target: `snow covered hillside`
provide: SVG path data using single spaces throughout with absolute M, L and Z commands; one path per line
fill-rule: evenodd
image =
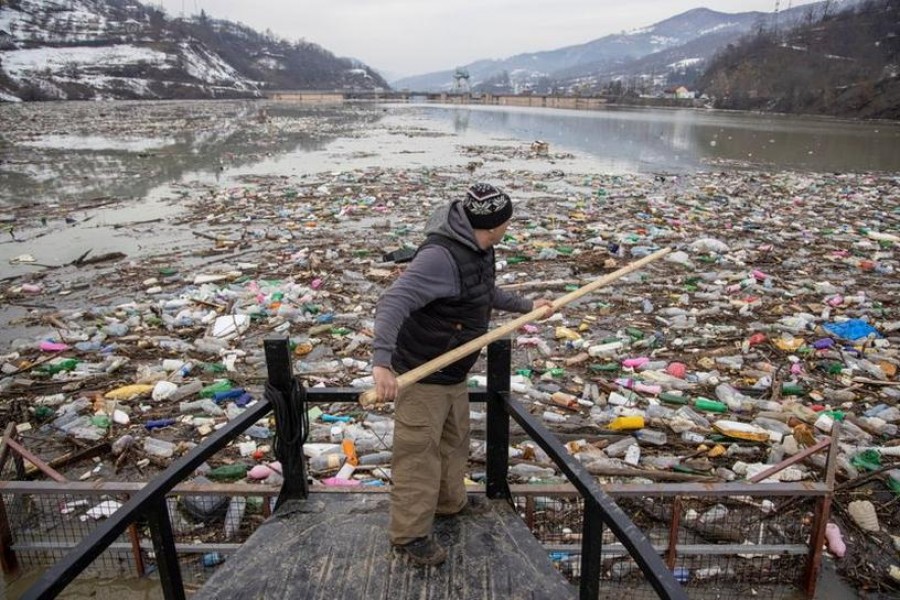
M 264 36 L 242 25 L 201 17 L 171 20 L 162 11 L 133 0 L 8 0 L 0 3 L 0 101 L 74 99 L 206 98 L 259 96 L 263 87 L 328 89 L 352 87 L 368 88 L 387 85 L 372 71 L 346 59 L 340 59 L 314 44 L 289 42 Z

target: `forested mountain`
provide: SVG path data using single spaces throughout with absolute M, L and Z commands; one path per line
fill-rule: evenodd
M 698 87 L 713 98 L 716 107 L 739 109 L 757 109 L 869 118 L 900 118 L 900 0 L 866 0 L 853 7 L 840 11 L 828 12 L 791 29 L 765 28 L 735 44 L 729 46 L 716 57 L 698 82 Z
M 835 0 L 788 8 L 777 13 L 748 12 L 731 14 L 703 8 L 696 8 L 641 28 L 598 38 L 585 43 L 546 51 L 526 53 L 499 60 L 480 60 L 463 66 L 470 76 L 471 88 L 476 91 L 500 93 L 528 92 L 541 93 L 600 93 L 614 83 L 620 88 L 639 87 L 646 92 L 653 89 L 660 90 L 675 83 L 690 83 L 702 72 L 709 59 L 720 49 L 761 27 L 781 26 L 788 27 L 801 22 L 810 14 L 820 14 L 826 4 L 836 4 Z M 454 82 L 454 69 L 401 79 L 392 83 L 395 88 L 419 91 L 440 91 L 450 89 Z M 840 0 L 840 4 L 849 4 L 855 0 Z
M 255 97 L 264 89 L 335 89 L 388 87 L 376 72 L 357 62 L 337 57 L 318 45 L 302 41 L 290 42 L 229 21 L 211 19 L 205 14 L 189 19 L 169 19 L 163 11 L 134 0 L 0 0 L 0 100 L 122 98 L 188 98 Z

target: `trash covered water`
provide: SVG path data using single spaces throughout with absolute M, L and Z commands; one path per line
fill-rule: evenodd
M 664 259 L 609 285 L 513 335 L 513 392 L 547 427 L 568 439 L 567 449 L 602 481 L 738 481 L 751 478 L 823 439 L 841 422 L 837 504 L 842 538 L 830 528 L 829 548 L 851 560 L 869 545 L 889 544 L 900 523 L 891 508 L 900 492 L 900 378 L 900 310 L 900 178 L 895 174 L 732 171 L 685 174 L 608 174 L 567 171 L 568 153 L 509 141 L 502 147 L 457 147 L 465 161 L 447 166 L 371 167 L 289 176 L 249 175 L 226 185 L 206 181 L 178 184 L 178 214 L 164 221 L 191 231 L 192 247 L 53 269 L 37 268 L 2 280 L 2 302 L 22 307 L 12 330 L 27 330 L 0 350 L 2 421 L 16 423 L 30 449 L 50 460 L 63 449 L 111 442 L 113 451 L 85 474 L 83 464 L 60 467 L 69 477 L 91 480 L 146 480 L 261 397 L 265 373 L 262 339 L 278 335 L 289 337 L 296 374 L 308 385 L 370 387 L 374 302 L 404 267 L 403 257 L 421 241 L 425 218 L 436 207 L 460 193 L 478 176 L 506 188 L 516 200 L 515 223 L 497 249 L 499 283 L 531 297 L 557 297 L 665 246 L 676 248 Z M 391 413 L 368 412 L 355 405 L 312 407 L 310 443 L 306 448 L 315 485 L 383 485 L 390 482 Z M 252 427 L 201 474 L 207 480 L 281 482 L 270 439 L 275 423 L 268 417 Z M 511 479 L 522 483 L 563 481 L 551 461 L 531 443 L 511 445 Z M 781 471 L 765 481 L 822 481 L 821 464 L 808 459 Z M 226 512 L 244 516 L 243 497 L 215 507 L 200 498 L 185 500 L 194 519 Z M 473 406 L 472 481 L 483 478 L 483 415 Z M 866 571 L 865 577 L 889 582 L 896 556 Z M 506 157 L 553 164 L 549 170 L 506 165 Z M 472 385 L 483 385 L 484 357 L 472 372 Z M 99 519 L 111 508 L 104 505 L 83 513 Z M 152 236 L 155 225 L 140 225 L 132 234 Z M 863 490 L 870 495 L 867 505 L 850 504 Z M 465 162 L 489 153 L 488 162 Z

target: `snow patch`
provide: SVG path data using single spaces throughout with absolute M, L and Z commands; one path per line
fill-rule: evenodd
M 652 33 L 656 27 L 651 26 L 651 27 L 638 28 L 625 32 L 624 35 L 628 36 L 632 36 Z
M 651 45 L 660 45 L 664 46 L 671 45 L 679 43 L 679 40 L 676 38 L 664 36 L 652 36 L 649 41 Z
M 161 52 L 131 45 L 114 45 L 102 47 L 69 47 L 61 48 L 49 47 L 15 50 L 1 53 L 4 68 L 10 77 L 20 79 L 40 73 L 60 71 L 66 68 L 102 65 L 106 67 L 112 66 L 135 65 L 142 62 L 156 64 L 166 63 L 167 55 Z
M 22 102 L 22 100 L 16 96 L 0 91 L 0 102 L 11 102 L 15 103 L 18 102 Z
M 708 29 L 702 30 L 699 32 L 697 37 L 709 34 L 714 32 L 739 26 L 739 23 L 727 22 L 715 26 Z
M 48 149 L 83 150 L 93 151 L 110 150 L 136 153 L 159 149 L 176 144 L 175 140 L 170 138 L 154 138 L 120 139 L 101 136 L 45 135 L 29 141 L 22 142 L 23 146 Z
M 232 85 L 240 89 L 249 89 L 253 88 L 233 68 L 216 54 L 208 52 L 203 49 L 198 49 L 186 42 L 180 44 L 184 61 L 184 70 L 192 77 L 200 81 L 211 84 Z
M 690 67 L 699 63 L 703 62 L 703 58 L 688 58 L 667 65 L 670 69 L 674 70 L 683 69 Z

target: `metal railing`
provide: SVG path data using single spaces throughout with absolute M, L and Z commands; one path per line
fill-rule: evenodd
M 512 498 L 508 482 L 510 417 L 543 449 L 568 479 L 582 499 L 584 508 L 581 537 L 579 595 L 583 599 L 597 599 L 600 592 L 603 527 L 609 528 L 640 569 L 645 579 L 660 598 L 685 599 L 687 594 L 647 537 L 600 486 L 592 475 L 566 451 L 565 447 L 510 394 L 511 345 L 508 339 L 492 343 L 488 348 L 488 374 L 486 390 L 471 390 L 470 400 L 487 404 L 486 495 L 491 499 Z M 185 594 L 166 496 L 210 457 L 233 441 L 251 425 L 275 409 L 273 395 L 267 395 L 181 458 L 136 493 L 118 510 L 89 534 L 61 560 L 45 572 L 23 597 L 28 600 L 54 598 L 112 544 L 135 522 L 147 520 L 163 592 L 166 600 L 182 600 Z M 356 402 L 360 390 L 349 388 L 303 388 L 295 384 L 287 339 L 265 341 L 269 383 L 286 399 L 300 405 L 292 407 L 305 415 L 307 403 Z M 295 455 L 290 468 L 285 468 L 285 480 L 277 501 L 308 496 L 308 488 L 302 449 L 303 435 L 286 436 L 281 423 L 276 422 L 276 436 L 284 445 L 285 437 L 293 437 L 291 446 L 281 449 Z

